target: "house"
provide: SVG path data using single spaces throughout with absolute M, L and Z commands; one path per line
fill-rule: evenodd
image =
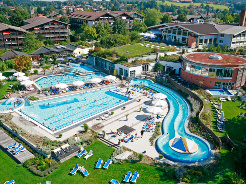
M 12 49 L 17 48 L 21 48 L 23 45 L 24 34 L 28 32 L 25 29 L 18 27 L 2 23 L 0 23 L 0 48 L 8 48 Z
M 163 40 L 168 43 L 180 43 L 192 48 L 196 47 L 201 48 L 204 46 L 215 45 L 222 45 L 220 46 L 226 45 L 233 48 L 241 46 L 246 46 L 246 28 L 245 26 L 246 10 L 242 10 L 241 12 L 239 24 L 226 24 L 204 23 L 180 23 L 178 22 L 161 24 L 154 26 L 148 27 L 155 35 Z
M 144 16 L 134 12 L 130 12 L 114 11 L 109 11 L 105 12 L 99 11 L 94 12 L 88 11 L 75 11 L 68 15 L 71 25 L 75 27 L 80 27 L 85 23 L 87 23 L 90 27 L 98 25 L 99 21 L 103 23 L 106 22 L 107 22 L 111 25 L 113 25 L 113 23 L 117 17 L 123 19 L 127 22 L 127 29 L 131 29 L 133 24 L 133 21 L 137 19 L 141 21 L 144 21 Z
M 27 31 L 33 32 L 37 35 L 40 34 L 46 38 L 46 39 L 50 39 L 55 41 L 55 43 L 60 43 L 61 41 L 65 41 L 70 34 L 70 29 L 68 28 L 68 24 L 57 20 L 43 17 L 35 17 L 30 19 L 24 20 L 24 21 L 26 25 L 22 26 L 21 28 Z
M 8 60 L 13 59 L 17 56 L 21 56 L 24 55 L 30 57 L 30 55 L 26 54 L 28 53 L 12 50 L 5 52 L 1 57 L 2 61 L 4 61 Z

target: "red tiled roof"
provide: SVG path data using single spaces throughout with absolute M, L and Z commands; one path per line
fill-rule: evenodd
M 202 52 L 204 53 L 193 53 L 184 55 L 184 58 L 187 59 L 192 62 L 191 60 L 193 60 L 193 62 L 204 64 L 219 65 L 229 65 L 227 66 L 234 65 L 246 65 L 246 60 L 243 58 L 237 56 L 225 54 L 213 53 L 206 53 Z M 208 57 L 212 55 L 218 55 L 222 57 L 222 59 L 221 60 L 211 59 Z

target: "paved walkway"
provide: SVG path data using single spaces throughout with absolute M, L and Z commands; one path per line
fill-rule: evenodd
M 30 158 L 34 158 L 34 155 L 30 152 L 27 150 L 24 151 L 19 153 L 20 154 L 15 155 L 11 152 L 9 151 L 11 150 L 7 150 L 7 147 L 14 144 L 16 141 L 13 139 L 2 130 L 0 130 L 0 148 L 6 153 L 13 159 L 18 163 L 23 163 L 27 160 L 32 159 Z

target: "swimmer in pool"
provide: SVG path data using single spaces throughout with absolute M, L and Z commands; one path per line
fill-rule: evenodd
M 184 107 L 183 103 L 181 106 L 182 110 Z

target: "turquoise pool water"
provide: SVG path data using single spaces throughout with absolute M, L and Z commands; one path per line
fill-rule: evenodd
M 231 96 L 232 95 L 228 90 L 224 89 L 208 89 L 209 92 L 214 96 Z
M 14 108 L 15 107 L 19 106 L 20 104 L 20 102 L 15 102 L 15 105 L 14 103 L 10 103 L 6 104 L 6 101 L 8 100 L 3 100 L 5 101 L 1 101 L 0 104 L 0 112 L 3 111 L 9 110 Z
M 202 139 L 197 136 L 188 133 L 186 126 L 187 121 L 190 113 L 190 110 L 188 105 L 184 98 L 174 91 L 168 88 L 158 84 L 151 82 L 153 81 L 142 79 L 134 79 L 130 82 L 130 86 L 136 84 L 145 86 L 150 88 L 158 92 L 165 94 L 170 105 L 170 108 L 168 113 L 164 120 L 162 127 L 163 129 L 163 134 L 157 141 L 157 146 L 160 152 L 167 158 L 174 161 L 182 162 L 186 162 L 190 163 L 197 162 L 207 159 L 211 154 L 211 150 L 209 144 Z M 185 154 L 179 153 L 170 148 L 169 143 L 170 140 L 175 137 L 175 131 L 180 135 L 192 140 L 198 145 L 198 151 L 192 154 Z M 180 107 L 183 105 L 183 108 Z
M 27 105 L 22 108 L 21 112 L 34 120 L 40 124 L 43 125 L 53 131 L 62 129 L 68 126 L 85 119 L 107 110 L 128 101 L 128 97 L 123 96 L 110 91 L 114 88 L 102 88 L 101 90 L 78 94 L 61 97 L 45 100 L 35 102 L 31 105 Z
M 91 67 L 87 66 L 88 65 L 78 66 L 78 64 L 71 64 L 69 65 L 71 66 L 62 64 L 59 66 L 64 67 L 67 69 L 72 69 L 72 71 L 77 72 L 83 72 L 81 73 L 91 71 L 97 71 Z
M 61 75 L 55 75 L 44 77 L 41 78 L 34 82 L 40 87 L 43 88 L 47 88 L 53 86 L 54 86 L 59 83 L 63 83 L 70 84 L 74 81 L 85 81 L 89 80 L 93 78 L 102 78 L 106 76 L 102 73 L 98 73 L 82 75 L 76 75 L 73 73 L 65 73 Z

